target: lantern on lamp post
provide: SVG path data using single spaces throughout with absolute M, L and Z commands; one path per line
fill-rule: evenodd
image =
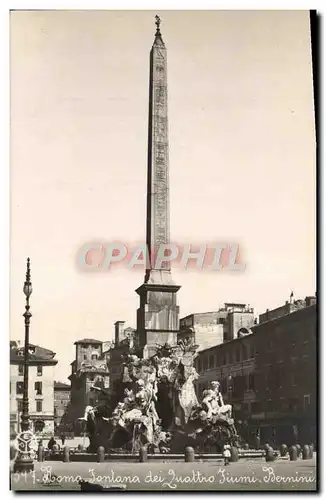
M 32 315 L 30 311 L 29 299 L 32 292 L 32 287 L 30 271 L 30 260 L 28 257 L 27 262 L 26 280 L 24 284 L 23 291 L 26 298 L 24 318 L 25 318 L 25 332 L 24 355 L 24 367 L 23 390 L 23 405 L 21 417 L 21 431 L 17 437 L 18 447 L 18 451 L 14 467 L 14 472 L 24 472 L 34 470 L 34 465 L 33 461 L 37 442 L 33 433 L 30 429 L 29 414 L 29 399 L 28 394 L 29 372 L 29 335 L 30 319 Z

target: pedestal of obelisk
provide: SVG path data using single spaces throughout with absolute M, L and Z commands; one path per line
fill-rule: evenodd
M 144 282 L 136 291 L 140 297 L 140 306 L 137 312 L 137 334 L 139 346 L 143 351 L 143 357 L 147 357 L 153 354 L 157 345 L 176 344 L 179 327 L 179 310 L 176 299 L 176 292 L 181 288 L 173 283 L 169 262 L 156 263 L 156 259 L 160 246 L 169 244 L 170 240 L 169 207 L 169 155 L 168 132 L 167 79 L 167 51 L 160 32 L 160 19 L 156 15 L 156 24 L 157 28 L 150 56 L 149 112 L 148 157 L 147 188 L 147 218 L 146 241 L 150 259 L 150 264 L 146 272 Z

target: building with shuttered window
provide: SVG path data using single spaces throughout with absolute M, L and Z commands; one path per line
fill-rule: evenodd
M 248 335 L 244 335 L 233 340 L 199 351 L 196 360 L 196 368 L 200 376 L 195 385 L 199 397 L 213 379 L 220 381 L 224 401 L 232 404 L 235 418 L 240 432 L 246 440 L 254 444 L 258 436 L 261 442 L 283 443 L 290 444 L 296 441 L 303 443 L 314 442 L 316 437 L 317 388 L 316 317 L 316 297 L 305 297 L 307 299 L 284 303 L 285 305 L 260 316 L 260 323 L 252 327 Z
M 48 437 L 53 435 L 54 431 L 54 368 L 57 363 L 54 352 L 39 346 L 29 344 L 29 412 L 31 429 L 35 432 L 38 437 Z M 20 346 L 18 342 L 10 341 L 10 430 L 11 434 L 20 432 L 22 408 L 23 392 L 24 358 L 24 347 Z

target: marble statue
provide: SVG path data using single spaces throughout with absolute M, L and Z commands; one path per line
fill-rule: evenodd
M 152 452 L 178 451 L 191 442 L 198 449 L 207 444 L 236 442 L 237 435 L 232 417 L 232 405 L 224 403 L 219 381 L 212 381 L 209 388 L 203 392 L 201 402 L 197 399 L 194 383 L 198 377 L 194 364 L 197 346 L 187 340 L 179 341 L 176 346 L 158 346 L 155 355 L 148 359 L 141 359 L 134 355 L 130 355 L 125 358 L 122 379 L 124 389 L 118 401 L 111 409 L 110 414 L 103 414 L 98 407 L 87 406 L 82 420 L 87 420 L 91 447 L 94 451 L 99 442 L 108 449 L 126 449 L 136 453 L 144 444 Z
M 203 393 L 202 406 L 207 408 L 207 418 L 210 419 L 215 416 L 222 418 L 228 421 L 229 424 L 233 424 L 233 419 L 231 418 L 232 410 L 232 406 L 229 404 L 225 405 L 224 402 L 223 397 L 220 391 L 220 385 L 218 381 L 211 381 L 209 390 L 204 390 Z

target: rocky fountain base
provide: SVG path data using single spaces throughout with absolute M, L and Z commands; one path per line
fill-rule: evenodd
M 231 414 L 232 410 L 231 405 L 225 405 L 217 381 L 210 382 L 210 388 L 203 392 L 202 401 L 198 401 L 193 382 L 199 377 L 193 365 L 197 347 L 189 342 L 180 341 L 174 348 L 168 345 L 159 346 L 155 355 L 148 359 L 141 359 L 134 355 L 129 355 L 124 361 L 123 376 L 114 401 L 105 390 L 93 387 L 102 393 L 104 403 L 94 407 L 87 407 L 83 418 L 87 423 L 87 429 L 90 441 L 89 452 L 95 453 L 99 446 L 103 446 L 106 452 L 112 453 L 127 452 L 138 454 L 141 447 L 146 446 L 149 453 L 174 453 L 183 452 L 186 446 L 191 446 L 198 452 L 220 452 L 225 444 L 238 445 L 238 437 Z

